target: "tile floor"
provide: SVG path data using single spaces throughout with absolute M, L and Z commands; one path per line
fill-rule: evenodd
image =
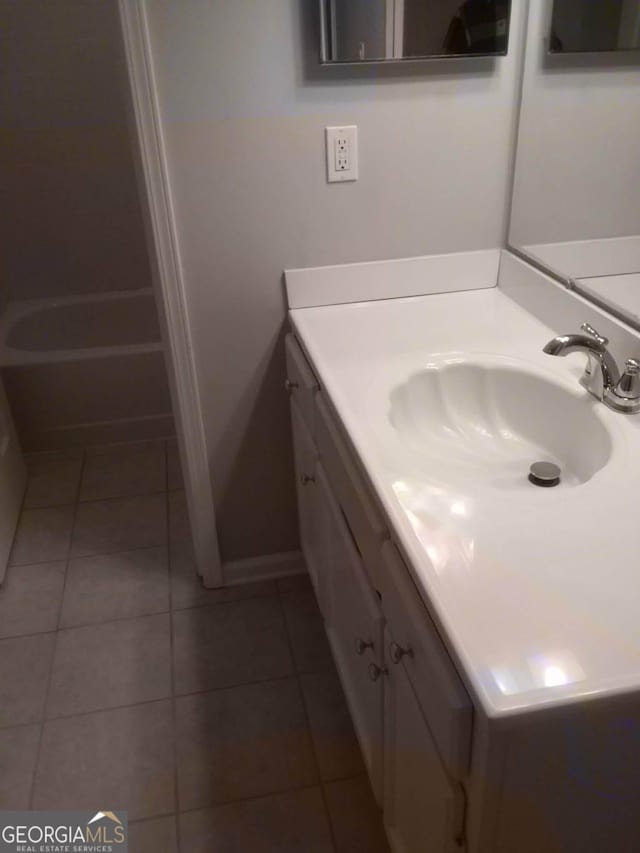
M 0 809 L 128 809 L 131 853 L 372 853 L 388 850 L 311 588 L 304 576 L 214 591 L 204 589 L 195 575 L 176 443 L 156 441 L 27 456 L 30 477 L 5 583 L 0 590 Z

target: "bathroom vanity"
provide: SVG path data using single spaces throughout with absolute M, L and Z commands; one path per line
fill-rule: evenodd
M 287 273 L 292 333 L 286 338 L 287 384 L 291 400 L 301 543 L 376 799 L 381 806 L 390 843 L 396 853 L 574 853 L 640 850 L 640 574 L 629 538 L 637 523 L 637 503 L 633 499 L 640 455 L 640 417 L 614 413 L 588 395 L 578 381 L 584 365 L 578 356 L 554 359 L 541 351 L 550 338 L 576 329 L 552 327 L 514 301 L 521 289 L 478 279 L 478 264 L 455 293 L 442 293 L 442 263 L 453 271 L 462 255 L 428 262 L 438 273 L 421 295 L 395 298 L 364 301 L 354 281 L 406 275 L 407 266 L 381 271 L 376 265 L 343 268 L 345 290 L 335 304 L 321 304 L 321 293 L 340 292 L 340 271 L 298 271 Z M 508 255 L 499 276 L 538 276 L 548 306 L 560 298 L 559 316 L 597 322 L 596 309 Z M 528 465 L 540 459 L 557 462 L 563 474 L 557 488 L 538 488 L 527 479 Z M 613 343 L 637 349 L 620 355 L 638 355 L 639 341 L 625 328 Z M 525 290 L 532 305 L 537 284 Z

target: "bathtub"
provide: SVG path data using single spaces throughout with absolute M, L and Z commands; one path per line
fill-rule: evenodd
M 153 291 L 148 289 L 46 299 L 9 301 L 0 320 L 0 364 L 7 394 L 24 450 L 54 449 L 87 444 L 161 437 L 173 434 L 173 422 L 164 356 Z

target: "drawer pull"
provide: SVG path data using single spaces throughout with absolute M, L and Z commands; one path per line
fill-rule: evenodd
M 394 664 L 399 664 L 405 655 L 413 659 L 414 654 L 412 648 L 408 646 L 404 648 L 395 642 L 391 642 L 389 646 L 389 652 L 391 659 Z
M 354 644 L 356 655 L 360 656 L 364 655 L 365 651 L 370 648 L 373 649 L 374 647 L 374 641 L 366 641 L 360 638 L 356 638 Z
M 315 477 L 306 473 L 302 473 L 300 477 L 300 481 L 303 486 L 305 486 L 310 483 L 315 483 Z
M 299 387 L 299 383 L 298 383 L 287 378 L 284 383 L 285 390 L 289 393 L 291 393 Z
M 371 663 L 368 668 L 369 679 L 373 682 L 377 682 L 379 678 L 387 673 L 387 668 L 383 666 L 381 667 L 374 663 Z

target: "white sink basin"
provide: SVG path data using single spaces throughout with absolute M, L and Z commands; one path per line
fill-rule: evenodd
M 433 477 L 452 484 L 499 489 L 536 489 L 528 480 L 529 467 L 533 462 L 550 461 L 561 467 L 561 488 L 583 485 L 610 461 L 613 440 L 598 411 L 602 404 L 587 395 L 576 380 L 563 380 L 525 362 L 497 355 L 473 355 L 449 354 L 436 356 L 421 370 L 393 389 L 390 400 L 389 420 L 405 442 L 409 443 Z

